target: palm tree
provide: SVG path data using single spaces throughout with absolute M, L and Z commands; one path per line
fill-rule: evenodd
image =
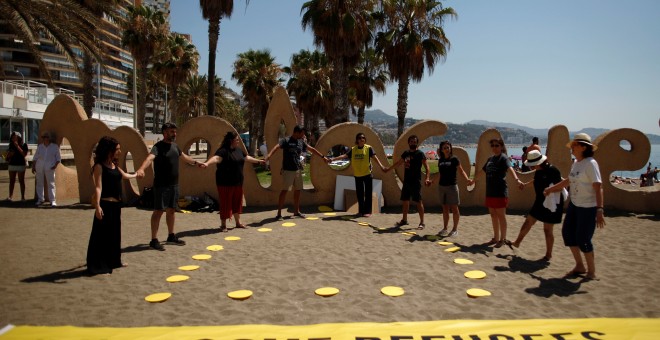
M 182 35 L 174 33 L 170 33 L 165 42 L 156 59 L 159 60 L 154 63 L 154 68 L 158 73 L 168 87 L 168 93 L 172 94 L 169 99 L 170 103 L 177 102 L 178 89 L 179 85 L 187 80 L 191 75 L 197 71 L 197 63 L 199 59 L 199 55 L 194 45 Z M 178 113 L 176 106 L 170 105 L 171 120 L 176 122 Z
M 383 0 L 382 7 L 384 17 L 383 32 L 378 32 L 377 45 L 381 48 L 392 79 L 398 81 L 397 115 L 398 119 L 398 137 L 403 133 L 404 123 L 407 112 L 408 91 L 410 80 L 420 83 L 426 67 L 432 73 L 437 61 L 444 61 L 451 44 L 442 28 L 446 17 L 456 18 L 457 14 L 452 7 L 444 7 L 440 1 L 428 0 Z
M 83 54 L 83 65 L 81 81 L 82 81 L 83 99 L 83 107 L 88 117 L 91 118 L 93 113 L 93 109 L 95 104 L 94 93 L 94 58 L 87 50 Z M 104 1 L 92 0 L 77 0 L 81 7 L 87 9 L 97 18 L 100 23 L 104 24 L 103 17 L 107 16 L 115 20 L 119 19 L 118 18 L 117 6 L 120 0 L 108 0 Z M 99 30 L 98 35 L 106 35 L 101 31 Z M 95 27 L 89 27 L 90 30 L 95 30 Z
M 70 0 L 53 0 L 49 1 L 31 0 L 1 0 L 0 5 L 0 18 L 15 36 L 15 40 L 20 41 L 34 57 L 43 78 L 50 86 L 55 87 L 53 79 L 43 58 L 43 52 L 40 48 L 40 41 L 50 41 L 74 68 L 79 77 L 84 78 L 84 72 L 80 69 L 78 60 L 80 56 L 76 49 L 78 47 L 97 61 L 102 59 L 102 54 L 100 42 L 97 38 L 98 32 L 96 28 L 101 26 L 100 19 L 87 9 Z M 5 76 L 5 70 L 2 58 L 0 58 L 0 76 Z
M 208 87 L 206 75 L 192 75 L 184 82 L 179 87 L 177 99 L 171 109 L 178 111 L 178 118 L 175 122 L 180 125 L 181 125 L 191 118 L 203 115 L 206 109 L 205 105 L 207 101 L 207 93 L 206 91 Z
M 222 18 L 230 18 L 232 14 L 234 2 L 233 0 L 199 0 L 203 18 L 209 21 L 208 35 L 209 37 L 209 46 L 208 75 L 209 79 L 215 79 L 215 65 L 217 45 L 220 31 L 220 23 Z M 207 114 L 214 115 L 215 104 L 215 90 L 214 88 L 215 82 L 208 82 L 208 91 Z M 245 1 L 249 4 L 249 0 Z
M 128 19 L 123 22 L 124 30 L 122 38 L 122 45 L 129 49 L 137 65 L 139 82 L 140 99 L 137 104 L 137 124 L 139 132 L 144 136 L 145 132 L 145 124 L 146 104 L 145 100 L 147 93 L 147 69 L 151 59 L 165 39 L 168 32 L 168 28 L 163 15 L 160 11 L 154 11 L 150 7 L 140 6 L 128 6 Z
M 332 112 L 333 99 L 331 81 L 331 68 L 327 57 L 323 52 L 316 50 L 312 52 L 306 50 L 302 50 L 298 53 L 293 55 L 291 59 L 291 66 L 284 68 L 284 72 L 288 74 L 287 91 L 295 97 L 298 109 L 304 114 L 304 126 L 317 140 L 320 134 L 319 131 L 319 119 L 329 117 Z
M 282 71 L 280 65 L 276 64 L 269 50 L 251 50 L 239 54 L 234 64 L 234 71 L 231 76 L 242 86 L 242 94 L 251 110 L 250 129 L 250 153 L 256 155 L 258 143 L 263 135 L 265 118 L 270 100 L 273 94 L 274 88 L 280 84 L 282 80 L 280 78 Z
M 334 102 L 334 113 L 330 121 L 330 125 L 348 121 L 349 104 L 348 99 L 348 71 L 359 61 L 359 53 L 364 43 L 370 36 L 369 24 L 371 12 L 374 8 L 375 0 L 310 0 L 303 4 L 301 9 L 303 13 L 302 22 L 303 29 L 310 28 L 313 32 L 315 45 L 322 46 L 333 66 Z
M 374 90 L 379 93 L 385 94 L 386 90 L 386 86 L 389 80 L 389 74 L 385 68 L 383 57 L 371 46 L 365 46 L 365 48 L 361 53 L 361 57 L 359 62 L 349 77 L 349 84 L 351 88 L 355 90 L 355 97 L 358 108 L 357 116 L 359 125 L 364 123 L 365 108 L 373 106 L 373 94 Z

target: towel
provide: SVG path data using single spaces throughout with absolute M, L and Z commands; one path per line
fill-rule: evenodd
M 556 210 L 557 205 L 560 204 L 561 200 L 560 196 L 563 196 L 564 202 L 567 198 L 568 196 L 568 192 L 564 187 L 561 192 L 555 192 L 550 194 L 546 196 L 544 202 L 543 201 L 543 206 L 552 212 L 555 212 Z M 553 185 L 551 183 L 551 185 L 549 187 Z

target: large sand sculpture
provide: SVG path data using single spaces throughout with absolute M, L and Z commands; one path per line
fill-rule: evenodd
M 75 158 L 76 171 L 60 165 L 57 170 L 58 198 L 78 198 L 83 204 L 90 201 L 93 185 L 90 173 L 93 149 L 101 136 L 109 135 L 119 139 L 124 153 L 119 161 L 121 167 L 126 167 L 126 156 L 130 154 L 137 168 L 148 155 L 149 150 L 139 133 L 130 127 L 121 127 L 113 130 L 97 119 L 88 119 L 82 108 L 76 101 L 65 95 L 59 95 L 47 108 L 40 129 L 54 134 L 57 143 L 61 144 L 65 137 L 70 144 Z M 650 144 L 648 138 L 637 130 L 623 128 L 610 131 L 597 137 L 594 141 L 598 146 L 595 156 L 604 178 L 617 171 L 633 171 L 645 166 L 650 154 Z M 352 169 L 334 170 L 329 167 L 318 157 L 312 157 L 310 174 L 313 188 L 302 191 L 301 202 L 305 205 L 333 204 L 337 175 L 352 176 Z M 633 212 L 660 213 L 660 191 L 627 191 L 613 186 L 608 180 L 604 180 L 605 207 Z M 192 119 L 178 129 L 177 143 L 185 150 L 197 139 L 206 139 L 215 151 L 226 131 L 236 131 L 227 121 L 216 117 L 206 116 Z M 281 125 L 285 127 L 286 135 L 290 135 L 297 122 L 287 92 L 281 86 L 276 91 L 267 113 L 265 135 L 266 144 L 271 147 L 277 143 Z M 324 151 L 338 144 L 352 146 L 357 132 L 363 132 L 379 158 L 385 160 L 384 148 L 376 133 L 368 127 L 354 123 L 344 123 L 332 127 L 319 138 L 315 148 Z M 279 171 L 273 171 L 270 187 L 262 187 L 257 179 L 253 166 L 246 163 L 244 188 L 246 206 L 275 206 L 282 183 L 282 177 Z M 180 162 L 180 192 L 182 196 L 208 194 L 217 198 L 214 180 L 215 169 L 200 169 Z M 571 155 L 565 144 L 571 140 L 566 126 L 558 125 L 550 129 L 548 135 L 547 155 L 565 177 L 570 169 Z M 407 147 L 407 138 L 411 135 L 417 135 L 422 143 L 428 137 L 445 135 L 448 126 L 441 121 L 429 120 L 420 122 L 408 128 L 395 144 L 393 156 L 395 162 Z M 454 152 L 467 171 L 472 163 L 480 170 L 490 153 L 488 140 L 501 137 L 497 129 L 489 129 L 483 132 L 478 142 L 476 159 L 471 160 L 464 149 L 455 146 Z M 383 197 L 386 206 L 399 206 L 400 185 L 396 178 L 403 176 L 403 168 L 385 174 L 375 166 L 374 177 L 383 181 Z M 459 183 L 462 206 L 482 206 L 485 194 L 485 183 L 479 181 L 472 190 L 468 192 L 465 181 L 459 176 Z M 510 189 L 510 209 L 529 209 L 534 198 L 533 190 L 521 191 L 515 188 L 514 180 L 508 177 Z M 144 178 L 132 183 L 125 181 L 125 201 L 137 197 L 141 188 L 151 186 L 154 171 L 150 168 Z M 427 207 L 439 204 L 436 186 L 423 187 L 422 196 Z M 276 152 L 271 160 L 271 169 L 279 169 L 282 161 L 282 152 Z M 519 175 L 524 182 L 534 178 L 531 172 Z M 287 200 L 291 200 L 291 195 L 287 195 Z

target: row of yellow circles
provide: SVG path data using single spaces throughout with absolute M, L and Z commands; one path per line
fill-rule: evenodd
M 403 288 L 394 286 L 387 286 L 380 289 L 384 295 L 395 297 L 403 295 L 405 292 Z M 170 298 L 172 293 L 162 292 L 149 295 L 144 299 L 149 302 L 163 302 Z M 252 296 L 253 292 L 249 290 L 238 290 L 227 293 L 228 297 L 238 300 L 243 300 Z M 333 296 L 339 293 L 339 289 L 332 287 L 323 287 L 315 290 L 315 294 L 325 297 Z M 477 288 L 472 288 L 467 290 L 467 296 L 474 297 L 488 296 L 492 294 L 485 290 Z M 487 275 L 482 271 L 475 270 L 464 273 L 465 277 L 473 279 L 483 279 Z M 186 275 L 172 275 L 165 280 L 172 283 L 186 281 L 190 277 Z M 335 216 L 337 213 L 331 212 L 332 208 L 320 206 L 319 210 L 323 212 L 327 216 Z M 196 260 L 208 260 L 213 257 L 208 254 L 198 254 L 191 257 Z M 196 265 L 180 266 L 178 269 L 185 271 L 191 271 L 200 268 Z M 454 259 L 455 264 L 473 264 L 472 260 L 462 259 Z M 225 249 L 220 245 L 210 245 L 206 249 L 212 251 L 217 251 Z M 227 241 L 238 241 L 241 237 L 233 236 L 229 236 L 224 238 Z M 457 252 L 461 247 L 451 247 L 444 250 L 447 252 Z M 271 232 L 272 228 L 260 228 L 256 231 L 263 232 Z M 297 224 L 290 222 L 286 222 L 281 225 L 287 227 L 292 227 Z M 453 245 L 453 243 L 444 241 L 438 242 L 438 244 L 445 246 Z M 373 227 L 372 225 L 366 222 L 358 222 L 359 225 Z M 308 220 L 317 220 L 320 218 L 313 216 L 305 218 Z M 416 235 L 416 232 L 401 232 L 405 235 Z M 375 228 L 378 230 L 385 230 L 388 228 Z

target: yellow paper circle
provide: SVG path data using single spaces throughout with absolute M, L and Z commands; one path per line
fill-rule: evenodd
M 472 298 L 483 297 L 492 295 L 489 291 L 477 288 L 471 288 L 466 291 L 467 295 Z
M 257 231 L 262 232 L 269 232 L 273 230 L 270 228 L 260 228 L 258 229 L 257 230 Z
M 210 251 L 216 251 L 223 250 L 224 248 L 223 246 L 219 245 L 212 245 L 205 248 Z
M 466 259 L 458 258 L 459 259 L 454 259 L 454 263 L 459 264 L 473 264 L 474 262 L 470 260 Z
M 365 226 L 370 226 L 370 224 L 366 222 L 358 222 L 358 225 Z
M 427 235 L 426 238 L 427 239 L 431 241 L 434 241 L 438 239 L 440 237 L 436 235 Z
M 324 215 L 327 216 L 336 216 L 336 213 L 334 212 L 325 212 Z
M 292 227 L 296 225 L 296 223 L 290 222 L 289 222 L 282 223 L 282 226 L 285 227 Z
M 230 292 L 227 294 L 230 298 L 238 300 L 243 300 L 248 298 L 252 296 L 253 292 L 249 290 L 236 290 L 238 291 L 234 291 Z
M 240 237 L 234 236 L 230 236 L 223 238 L 228 241 L 236 241 L 241 239 Z
M 328 206 L 319 206 L 318 209 L 321 212 L 332 212 L 333 210 L 334 209 Z
M 415 232 L 402 232 L 401 234 L 410 236 L 415 235 L 417 235 L 417 233 Z
M 455 252 L 460 250 L 460 247 L 452 247 L 444 250 L 446 251 L 444 252 Z
M 381 227 L 377 227 L 379 228 L 375 228 L 379 231 L 385 231 L 389 229 L 387 228 Z
M 464 275 L 466 278 L 475 279 L 482 279 L 486 277 L 486 273 L 482 271 L 478 270 L 472 270 L 474 271 L 469 271 L 464 273 Z
M 207 260 L 212 258 L 212 256 L 207 254 L 200 254 L 196 255 L 193 255 L 192 258 L 196 260 Z
M 392 286 L 386 286 L 381 289 L 381 293 L 385 295 L 393 297 L 397 297 L 403 295 L 404 293 L 404 289 L 400 287 Z
M 443 246 L 445 246 L 453 245 L 455 243 L 444 241 L 440 241 L 436 243 Z
M 191 277 L 184 275 L 174 275 L 169 277 L 165 280 L 168 282 L 174 283 L 175 282 L 180 282 L 188 280 Z
M 170 298 L 172 294 L 170 293 L 154 293 L 156 294 L 152 294 L 145 297 L 145 301 L 153 303 L 156 303 L 163 302 Z
M 181 270 L 186 271 L 191 271 L 196 270 L 200 268 L 200 266 L 196 265 L 185 265 L 187 266 L 182 266 L 177 269 Z
M 315 216 L 310 216 L 305 218 L 307 219 L 305 220 L 318 220 L 319 218 Z
M 320 296 L 327 297 L 335 295 L 339 292 L 339 289 L 332 287 L 323 287 L 315 290 L 315 294 L 319 295 Z

